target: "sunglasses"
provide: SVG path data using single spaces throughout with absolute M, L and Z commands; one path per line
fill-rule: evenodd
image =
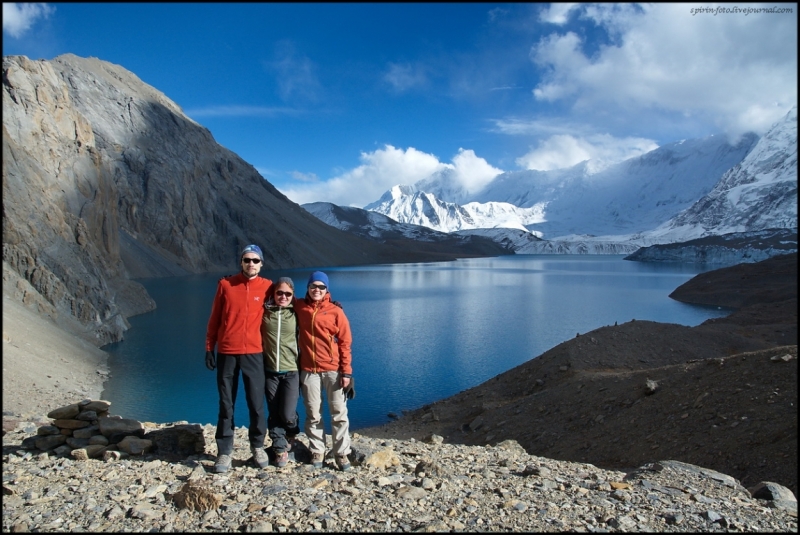
M 324 291 L 328 288 L 324 285 L 309 285 L 308 289 L 312 290 L 316 289 L 317 290 Z
M 292 292 L 278 291 L 276 291 L 275 294 L 276 296 L 281 297 L 290 297 L 293 295 Z
M 242 258 L 242 262 L 245 263 L 252 263 L 257 265 L 257 264 L 261 263 L 261 260 L 257 258 Z

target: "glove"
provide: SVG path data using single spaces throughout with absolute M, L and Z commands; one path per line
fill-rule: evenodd
M 343 389 L 343 392 L 345 396 L 348 400 L 355 398 L 354 378 L 351 377 L 348 386 Z
M 332 301 L 332 305 L 333 304 L 341 309 L 344 309 L 339 301 Z
M 206 367 L 210 370 L 214 370 L 216 367 L 216 359 L 215 355 L 213 351 L 207 351 L 206 354 L 205 359 L 205 363 Z

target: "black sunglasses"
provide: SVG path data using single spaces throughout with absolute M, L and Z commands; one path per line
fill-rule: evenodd
M 261 260 L 257 258 L 242 258 L 242 262 L 245 263 L 252 263 L 257 265 L 257 264 L 261 263 Z
M 293 295 L 292 292 L 278 291 L 277 292 L 276 290 L 275 295 L 280 297 L 284 296 L 286 297 L 290 297 Z
M 327 287 L 324 285 L 315 285 L 311 284 L 313 285 L 309 285 L 309 289 L 316 289 L 322 291 L 326 290 Z

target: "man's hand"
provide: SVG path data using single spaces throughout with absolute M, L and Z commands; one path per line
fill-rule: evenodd
M 355 396 L 354 378 L 349 378 L 343 377 L 342 380 L 343 392 L 347 400 L 348 399 L 353 399 Z
M 333 304 L 341 309 L 343 309 L 342 304 L 338 301 L 332 301 L 332 305 Z
M 206 352 L 205 361 L 206 367 L 210 370 L 214 370 L 216 367 L 216 359 L 215 355 L 213 351 L 208 351 Z

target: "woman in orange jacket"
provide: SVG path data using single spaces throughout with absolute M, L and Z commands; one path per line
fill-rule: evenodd
M 331 301 L 327 274 L 316 270 L 310 277 L 305 298 L 296 300 L 295 309 L 299 326 L 300 366 L 300 378 L 306 414 L 305 431 L 308 437 L 314 468 L 321 468 L 325 455 L 324 425 L 322 419 L 322 392 L 326 391 L 328 406 L 332 421 L 333 452 L 338 469 L 345 471 L 350 469 L 349 457 L 351 444 L 349 433 L 349 423 L 345 392 L 352 382 L 351 351 L 352 337 L 349 322 L 342 309 Z

